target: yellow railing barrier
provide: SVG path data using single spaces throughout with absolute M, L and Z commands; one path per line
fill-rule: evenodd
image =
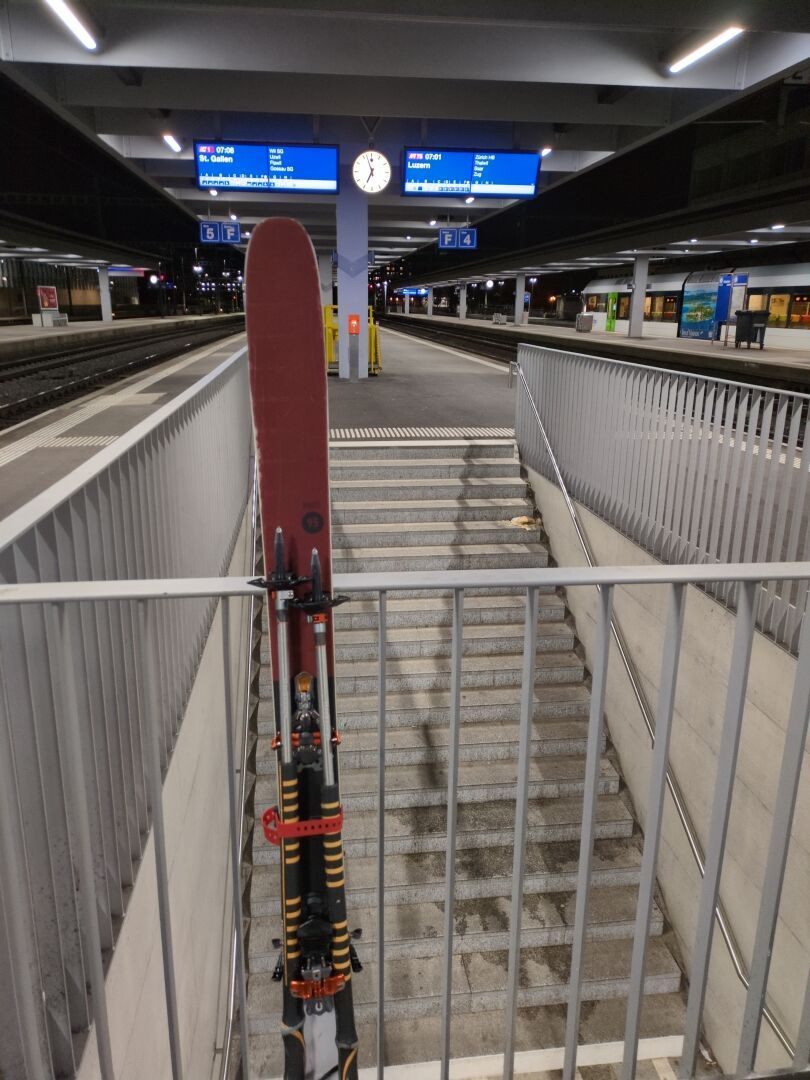
M 338 309 L 336 305 L 325 305 L 323 309 L 324 323 L 324 345 L 327 370 L 336 370 L 338 365 L 338 340 L 339 336 L 338 317 Z M 379 328 L 373 317 L 373 308 L 369 305 L 368 312 L 368 375 L 378 375 L 382 369 L 382 361 Z

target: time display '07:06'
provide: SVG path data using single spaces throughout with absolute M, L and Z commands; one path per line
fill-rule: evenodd
M 338 192 L 338 147 L 331 145 L 314 145 L 195 142 L 195 158 L 198 187 L 211 189 L 281 191 L 318 194 L 334 194 Z
M 513 199 L 533 197 L 536 193 L 540 159 L 540 154 L 517 151 L 466 150 L 405 147 L 402 189 L 403 195 L 462 196 L 498 197 Z

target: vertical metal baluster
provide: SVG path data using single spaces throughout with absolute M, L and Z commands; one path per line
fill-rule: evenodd
M 377 996 L 378 1000 L 377 1021 L 377 1080 L 384 1080 L 385 1041 L 385 920 L 384 916 L 385 898 L 385 788 L 386 722 L 386 655 L 387 593 L 382 590 L 379 594 L 378 634 L 378 803 L 377 826 Z
M 234 747 L 235 732 L 233 712 L 233 698 L 231 674 L 230 621 L 229 597 L 223 596 L 221 600 L 221 615 L 224 712 L 231 854 L 232 892 L 234 927 L 237 936 L 236 975 L 239 997 L 241 1048 L 241 1070 L 242 1080 L 250 1080 L 249 1053 L 249 1038 L 246 987 L 246 973 L 242 919 L 241 852 L 239 846 L 239 832 L 238 815 L 243 814 L 243 808 L 236 805 L 236 769 Z
M 165 728 L 160 713 L 160 690 L 156 655 L 156 632 L 154 610 L 155 601 L 138 600 L 138 604 L 143 672 L 143 686 L 145 691 L 143 739 L 152 824 L 166 1000 L 168 1036 L 170 1048 L 173 1080 L 182 1080 L 182 1063 L 173 950 L 165 831 L 162 797 L 161 748 L 165 748 Z
M 448 740 L 447 811 L 447 843 L 445 877 L 444 943 L 444 961 L 442 1007 L 442 1037 L 441 1080 L 449 1080 L 452 1001 L 455 879 L 460 723 L 460 701 L 463 636 L 463 605 L 464 593 L 462 589 L 454 589 L 451 659 L 450 708 Z
M 682 636 L 685 600 L 685 585 L 671 585 L 662 661 L 658 706 L 651 763 L 643 855 L 640 876 L 627 1006 L 623 1060 L 623 1075 L 626 1080 L 633 1080 L 636 1070 L 641 1006 L 644 983 L 644 969 L 655 887 L 655 877 L 663 815 L 667 766 Z
M 694 1073 L 707 980 L 719 887 L 733 788 L 752 645 L 752 639 L 759 582 L 741 582 L 738 587 L 736 623 L 723 725 L 718 755 L 715 789 L 700 897 L 694 950 L 690 970 L 690 981 L 683 1048 L 679 1073 L 681 1078 L 690 1078 Z
M 694 418 L 698 387 L 698 381 L 690 378 L 687 382 L 687 391 L 681 418 L 681 430 L 679 464 L 670 529 L 669 562 L 680 562 L 682 558 L 685 510 L 684 506 L 685 494 L 687 489 L 694 444 L 697 440 L 697 434 L 694 428 Z
M 530 586 L 527 590 L 522 675 L 518 767 L 513 854 L 512 889 L 505 1024 L 506 1028 L 503 1080 L 513 1080 L 517 1012 L 519 1000 L 520 945 L 526 853 L 529 781 L 531 758 L 531 740 L 534 710 L 534 687 L 538 610 L 538 589 Z
M 729 445 L 730 467 L 728 478 L 728 491 L 719 532 L 716 554 L 718 561 L 724 564 L 732 561 L 731 554 L 732 537 L 741 526 L 737 520 L 743 494 L 747 495 L 747 486 L 740 484 L 740 473 L 744 463 L 742 445 L 745 434 L 746 419 L 749 413 L 752 397 L 756 400 L 758 394 L 745 389 L 740 392 L 737 411 L 733 426 L 734 451 Z M 729 587 L 724 583 L 714 588 L 714 594 L 724 603 L 730 592 Z
M 59 646 L 58 675 L 61 685 L 60 710 L 65 737 L 59 746 L 63 755 L 69 794 L 69 807 L 75 816 L 74 824 L 79 868 L 79 891 L 84 894 L 79 904 L 85 947 L 84 959 L 88 974 L 93 1007 L 92 1013 L 102 1080 L 114 1080 L 114 1072 L 107 1006 L 97 899 L 95 895 L 96 881 L 88 809 L 86 801 L 88 788 L 83 762 L 81 727 L 70 632 L 65 603 L 49 605 Z
M 14 868 L 15 872 L 5 872 L 0 877 L 0 891 L 5 919 L 10 962 L 8 971 L 16 998 L 24 1065 L 27 1077 L 52 1077 L 52 1063 L 44 1011 L 47 999 L 40 976 L 36 944 L 35 919 L 26 862 L 24 827 L 20 814 L 10 728 L 10 714 L 6 691 L 6 682 L 0 666 L 0 858 L 4 867 Z
M 762 889 L 757 927 L 752 956 L 737 1067 L 739 1075 L 753 1071 L 764 1003 L 791 831 L 802 768 L 810 713 L 810 621 L 805 614 L 800 639 L 796 670 L 779 778 L 773 810 L 773 821 L 769 848 Z
M 785 553 L 785 561 L 796 561 L 799 555 L 799 536 L 804 517 L 803 509 L 807 504 L 808 475 L 810 475 L 810 442 L 808 428 L 806 422 L 802 430 L 803 445 L 798 476 L 794 479 L 796 485 L 791 505 L 791 525 Z M 796 628 L 796 623 L 804 607 L 804 594 L 799 582 L 782 581 L 779 585 L 778 590 L 782 615 L 776 627 L 777 640 L 789 647 Z M 786 469 L 787 474 L 792 477 L 793 469 Z M 792 606 L 790 600 L 795 597 L 796 602 Z M 801 600 L 802 606 L 798 607 Z
M 792 1066 L 797 1070 L 806 1068 L 810 1059 L 810 972 L 808 977 L 796 1041 Z
M 581 995 L 587 931 L 587 921 L 601 756 L 605 690 L 607 678 L 611 632 L 612 586 L 601 586 L 599 598 L 584 783 L 583 813 L 575 908 L 566 1028 L 563 1080 L 573 1080 L 576 1071 Z
M 712 451 L 711 422 L 715 404 L 716 386 L 713 382 L 705 384 L 705 393 L 702 400 L 699 433 L 699 445 L 692 499 L 691 514 L 686 560 L 690 562 L 698 559 L 699 538 L 702 520 L 701 514 L 702 496 L 706 496 L 709 486 L 708 468 Z

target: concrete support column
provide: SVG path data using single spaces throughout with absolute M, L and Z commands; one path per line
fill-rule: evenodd
M 410 296 L 407 292 L 404 295 L 404 314 L 409 316 L 410 312 Z
M 321 293 L 321 300 L 322 306 L 332 305 L 333 301 L 333 275 L 332 258 L 331 254 L 318 254 L 318 269 Z
M 525 310 L 524 298 L 526 279 L 525 274 L 518 274 L 516 278 L 515 285 L 514 318 L 514 322 L 516 326 L 524 324 L 524 308 Z
M 427 316 L 433 316 L 434 291 L 433 287 L 428 287 L 427 300 Z
M 459 300 L 459 307 L 458 314 L 460 319 L 467 319 L 467 283 L 462 283 L 460 287 Z
M 643 316 L 648 276 L 649 258 L 645 256 L 637 256 L 634 261 L 633 282 L 633 289 L 630 299 L 628 338 L 643 338 Z
M 368 293 L 368 205 L 366 196 L 357 188 L 351 176 L 351 164 L 341 165 L 341 189 L 336 201 L 337 247 L 337 290 L 339 337 L 339 377 L 346 380 L 351 377 L 368 378 L 368 327 L 367 323 Z M 348 333 L 348 316 L 357 313 L 360 317 L 360 334 L 356 339 L 359 360 L 357 373 L 350 372 L 350 337 Z
M 112 306 L 110 292 L 109 274 L 107 267 L 100 267 L 98 270 L 100 295 L 101 317 L 102 322 L 113 322 L 113 317 Z

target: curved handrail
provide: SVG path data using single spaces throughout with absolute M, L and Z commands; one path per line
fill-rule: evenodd
M 590 567 L 597 565 L 588 539 L 567 488 L 519 360 L 512 360 L 509 367 L 510 385 L 513 373 L 517 373 L 536 421 L 560 490 L 584 555 Z M 653 746 L 655 741 L 655 724 L 652 711 L 620 625 L 615 617 L 611 617 L 611 631 Z M 689 815 L 681 789 L 671 769 L 666 770 L 666 785 L 672 797 L 675 809 L 701 877 L 705 876 L 705 859 L 701 844 Z M 715 910 L 715 918 L 736 974 L 745 989 L 749 988 L 748 972 L 722 902 L 718 900 Z M 793 1059 L 795 1050 L 786 1032 L 767 1004 L 763 1004 L 762 1015 L 789 1056 Z

